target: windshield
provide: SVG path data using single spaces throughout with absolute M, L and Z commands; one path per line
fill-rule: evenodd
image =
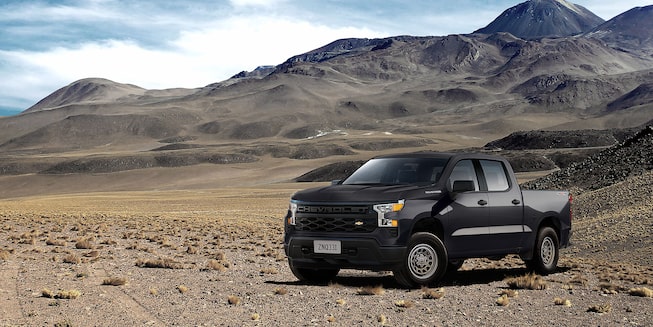
M 400 185 L 404 184 L 425 185 L 429 185 L 437 183 L 448 159 L 436 158 L 377 158 L 369 161 L 362 166 L 342 183 L 350 185 L 354 184 L 375 185 Z

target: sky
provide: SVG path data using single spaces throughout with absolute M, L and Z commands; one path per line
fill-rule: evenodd
M 320 47 L 341 38 L 377 38 L 401 35 L 432 36 L 470 33 L 485 26 L 507 9 L 524 1 L 487 0 L 175 0 L 0 0 L 0 116 L 19 113 L 58 89 L 82 78 L 98 77 L 135 85 L 148 89 L 195 88 L 224 80 L 244 70 L 250 71 L 261 65 L 278 65 L 291 57 Z M 653 1 L 621 0 L 577 0 L 572 2 L 583 6 L 606 20 L 637 6 L 651 5 Z

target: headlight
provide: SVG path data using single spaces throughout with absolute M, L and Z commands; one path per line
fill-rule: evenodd
M 297 204 L 291 201 L 289 205 L 289 216 L 287 217 L 287 221 L 288 225 L 294 225 L 296 224 L 296 220 Z
M 378 227 L 398 227 L 398 220 L 388 217 L 390 213 L 397 212 L 403 209 L 404 205 L 404 200 L 401 200 L 396 203 L 378 204 L 373 206 L 373 210 L 377 212 L 378 216 Z

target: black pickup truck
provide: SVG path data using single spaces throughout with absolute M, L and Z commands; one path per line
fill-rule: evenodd
M 303 282 L 325 282 L 335 277 L 341 269 L 356 269 L 380 271 L 392 271 L 397 281 L 407 287 L 435 284 L 448 270 L 457 270 L 466 258 L 483 257 L 499 259 L 508 254 L 519 254 L 528 267 L 542 274 L 548 274 L 556 269 L 560 248 L 568 246 L 571 233 L 571 194 L 567 191 L 533 191 L 520 189 L 510 164 L 502 157 L 483 154 L 413 153 L 381 156 L 371 159 L 343 181 L 333 181 L 332 185 L 300 191 L 292 196 L 285 222 L 284 248 L 293 274 Z

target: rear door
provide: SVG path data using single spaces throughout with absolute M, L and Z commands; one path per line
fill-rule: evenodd
M 487 190 L 489 213 L 488 225 L 489 227 L 487 248 L 498 254 L 503 253 L 515 252 L 516 249 L 521 246 L 522 235 L 527 227 L 523 225 L 523 209 L 521 192 L 518 186 L 512 184 L 508 170 L 503 161 L 485 160 L 479 160 L 482 171 L 481 182 L 482 188 Z

